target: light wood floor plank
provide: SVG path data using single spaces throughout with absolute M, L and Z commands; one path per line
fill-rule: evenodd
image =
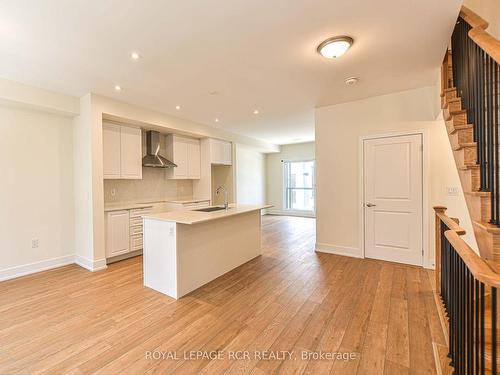
M 442 348 L 446 343 L 442 332 L 431 284 L 433 273 L 418 268 L 374 260 L 350 258 L 315 252 L 315 220 L 308 218 L 265 216 L 263 220 L 262 243 L 263 255 L 243 265 L 177 301 L 144 287 L 142 283 L 142 257 L 137 257 L 110 265 L 107 270 L 91 273 L 75 265 L 68 266 L 0 283 L 0 373 L 4 374 L 195 374 L 244 373 L 258 375 L 273 373 L 293 374 L 381 374 L 432 373 L 434 366 L 433 348 Z M 230 359 L 228 353 L 236 350 L 263 351 L 291 351 L 293 359 L 264 359 L 253 356 L 240 360 Z M 355 353 L 355 359 L 349 361 L 301 357 L 302 352 L 311 355 L 322 352 Z M 190 351 L 214 351 L 224 355 L 219 361 L 206 358 L 191 360 L 183 355 Z M 177 359 L 152 360 L 145 354 L 152 351 L 174 353 Z

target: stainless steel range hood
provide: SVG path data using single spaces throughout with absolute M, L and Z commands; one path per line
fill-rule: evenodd
M 159 154 L 160 148 L 160 133 L 156 131 L 147 131 L 146 139 L 147 149 L 147 154 L 143 157 L 142 162 L 143 167 L 165 168 L 170 168 L 177 167 L 177 165 Z

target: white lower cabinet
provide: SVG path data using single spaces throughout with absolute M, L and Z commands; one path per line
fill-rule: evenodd
M 113 211 L 108 212 L 106 216 L 106 258 L 111 258 L 116 256 L 138 251 L 143 249 L 143 221 L 142 216 L 152 213 L 152 207 L 145 207 L 136 209 Z
M 130 223 L 129 214 L 129 210 L 122 210 L 109 212 L 108 211 L 106 225 L 106 257 L 108 258 L 127 253 L 130 248 L 129 237 Z

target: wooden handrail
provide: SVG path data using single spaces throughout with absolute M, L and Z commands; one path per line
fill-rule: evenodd
M 489 25 L 489 23 L 470 9 L 465 6 L 462 6 L 460 12 L 460 17 L 464 19 L 472 28 L 477 28 L 486 29 Z
M 446 206 L 433 206 L 437 220 L 436 223 L 436 281 L 439 286 L 440 271 L 439 267 L 441 254 L 440 253 L 441 246 L 440 239 L 440 225 L 439 221 L 443 222 L 449 228 L 445 233 L 446 237 L 455 250 L 460 256 L 476 279 L 491 287 L 500 287 L 500 274 L 494 271 L 492 267 L 473 250 L 460 236 L 464 235 L 466 232 L 459 224 L 457 219 L 453 219 L 446 215 Z
M 454 249 L 459 255 L 475 278 L 488 286 L 498 288 L 500 287 L 500 274 L 494 272 L 484 260 L 476 254 L 456 232 L 452 230 L 449 230 L 444 233 L 446 237 Z
M 498 63 L 500 64 L 500 41 L 494 37 L 484 30 L 479 28 L 475 28 L 471 30 L 470 29 L 469 34 L 470 38 L 482 49 L 492 58 Z
M 436 216 L 438 216 L 441 221 L 444 222 L 449 229 L 455 232 L 460 236 L 466 234 L 466 231 L 461 227 L 459 225 L 457 221 L 447 216 L 445 212 L 447 208 L 443 206 L 434 206 L 433 208 L 435 212 Z
M 468 8 L 463 5 L 460 12 L 460 17 L 464 19 L 472 28 L 468 34 L 473 41 L 484 51 L 490 56 L 498 63 L 500 64 L 500 41 L 486 31 L 485 30 L 489 24 L 483 19 L 478 15 Z

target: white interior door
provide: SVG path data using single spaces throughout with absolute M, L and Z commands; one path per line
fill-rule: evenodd
M 364 204 L 365 226 L 365 257 L 415 265 L 422 265 L 423 251 L 422 198 L 422 134 L 388 137 L 364 140 Z

